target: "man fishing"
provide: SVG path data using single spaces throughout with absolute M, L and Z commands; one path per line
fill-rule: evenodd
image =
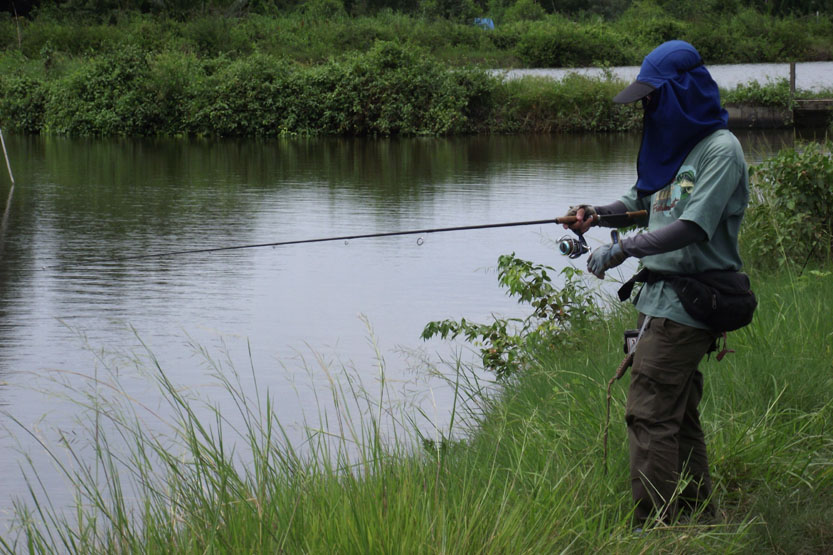
M 639 280 L 646 282 L 634 301 L 639 312 L 639 330 L 626 406 L 635 527 L 640 528 L 655 519 L 669 523 L 685 513 L 713 514 L 707 451 L 698 411 L 703 389 L 703 377 L 698 368 L 699 361 L 715 346 L 719 331 L 692 316 L 683 305 L 681 296 L 664 276 L 718 271 L 736 276 L 742 265 L 738 247 L 738 232 L 748 200 L 748 170 L 739 140 L 727 129 L 728 114 L 721 106 L 718 88 L 694 46 L 677 39 L 662 44 L 645 57 L 636 80 L 612 99 L 617 103 L 641 102 L 644 110 L 643 134 L 637 162 L 638 180 L 618 201 L 602 206 L 579 205 L 568 212 L 578 218 L 569 228 L 580 234 L 601 220 L 598 216 L 647 209 L 647 231 L 595 249 L 587 262 L 588 270 L 599 278 L 631 256 L 640 258 L 644 269 Z

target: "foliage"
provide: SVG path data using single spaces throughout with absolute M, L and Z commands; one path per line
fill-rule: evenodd
M 559 81 L 531 79 L 507 82 L 491 76 L 479 66 L 568 66 L 636 64 L 661 40 L 684 37 L 699 48 L 708 63 L 833 57 L 833 23 L 829 17 L 779 17 L 726 3 L 732 18 L 695 9 L 682 15 L 678 4 L 645 0 L 633 3 L 617 22 L 609 22 L 587 15 L 572 21 L 558 13 L 540 18 L 542 9 L 573 14 L 567 3 L 552 4 L 489 2 L 490 8 L 509 15 L 491 31 L 480 30 L 466 19 L 473 14 L 484 15 L 476 3 L 454 17 L 440 2 L 424 18 L 384 9 L 372 17 L 347 15 L 358 4 L 336 0 L 311 0 L 240 16 L 207 8 L 186 18 L 165 17 L 118 9 L 112 18 L 73 18 L 76 8 L 106 5 L 79 1 L 37 11 L 33 18 L 0 19 L 0 122 L 13 130 L 81 135 L 146 135 L 273 136 L 283 134 L 410 135 L 491 132 L 551 132 L 631 130 L 641 126 L 638 110 L 609 102 L 622 84 L 608 76 L 598 80 L 572 75 Z M 748 84 L 728 93 L 724 100 L 787 106 L 788 93 L 784 82 L 773 85 Z M 210 4 L 233 12 L 237 4 Z M 396 68 L 382 60 L 386 55 L 396 61 Z
M 775 107 L 792 108 L 792 98 L 788 79 L 779 79 L 777 80 L 768 82 L 762 85 L 756 80 L 740 84 L 734 89 L 721 91 L 721 98 L 724 103 L 752 104 L 751 105 Z
M 154 110 L 154 101 L 145 86 L 148 70 L 147 59 L 135 48 L 115 53 L 107 53 L 94 59 L 93 63 L 82 66 L 47 85 L 48 96 L 44 109 L 44 130 L 55 133 L 75 135 L 104 134 L 109 135 L 141 135 L 146 133 L 148 112 Z
M 4 125 L 12 123 L 11 128 L 26 133 L 38 133 L 43 127 L 43 117 L 46 98 L 45 90 L 42 82 L 30 77 L 22 75 L 11 75 L 2 80 L 2 94 L 0 94 L 0 122 Z
M 105 20 L 109 17 L 117 17 L 127 12 L 138 12 L 160 14 L 185 19 L 196 14 L 221 13 L 237 15 L 249 13 L 272 14 L 288 11 L 297 7 L 299 3 L 295 0 L 250 0 L 243 2 L 228 0 L 18 0 L 4 9 L 9 12 L 23 15 L 39 13 Z M 749 8 L 772 16 L 807 15 L 829 12 L 833 7 L 831 0 L 707 0 L 700 2 L 681 0 L 651 0 L 650 2 L 666 11 L 690 18 L 705 11 L 730 15 L 742 8 Z M 550 13 L 558 12 L 573 17 L 603 17 L 607 19 L 615 19 L 635 3 L 647 3 L 643 0 L 552 0 L 541 4 Z M 413 13 L 420 11 L 427 2 L 417 2 L 413 0 L 350 0 L 344 3 L 351 14 L 374 14 L 384 10 L 395 10 Z
M 603 62 L 634 65 L 661 41 L 678 38 L 691 41 L 708 63 L 725 63 L 821 60 L 833 58 L 833 21 L 826 11 L 812 17 L 770 13 L 717 0 L 705 3 L 640 1 L 631 3 L 614 0 L 592 4 L 577 2 L 548 2 L 499 0 L 454 2 L 447 0 L 398 0 L 387 6 L 380 0 L 263 0 L 213 4 L 209 1 L 186 8 L 162 11 L 129 7 L 132 0 L 119 0 L 118 6 L 80 9 L 82 4 L 94 6 L 94 0 L 86 4 L 79 0 L 37 10 L 31 18 L 0 18 L 0 49 L 21 51 L 32 60 L 47 46 L 57 54 L 83 58 L 133 45 L 146 52 L 185 51 L 201 57 L 244 56 L 256 51 L 303 62 L 322 63 L 332 56 L 353 52 L 366 53 L 377 40 L 397 40 L 422 47 L 440 59 L 457 65 L 485 61 L 494 66 L 562 67 Z M 474 17 L 492 16 L 498 27 L 486 32 L 471 24 Z M 608 21 L 592 14 L 616 12 L 618 19 Z
M 625 85 L 609 76 L 597 78 L 571 73 L 555 83 L 550 79 L 530 76 L 501 83 L 495 93 L 495 107 L 491 114 L 490 129 L 506 132 L 526 132 L 537 133 L 589 131 L 621 131 L 637 129 L 641 124 L 641 110 L 634 105 L 613 104 L 612 99 Z
M 610 100 L 624 84 L 610 77 L 594 78 L 571 75 L 559 81 L 530 78 L 504 81 L 479 69 L 450 69 L 418 50 L 393 42 L 379 42 L 366 54 L 357 54 L 307 67 L 262 52 L 235 58 L 223 57 L 204 59 L 195 54 L 167 52 L 148 53 L 136 48 L 104 53 L 81 62 L 60 62 L 62 69 L 44 72 L 21 67 L 0 75 L 0 120 L 12 130 L 77 135 L 133 135 L 268 136 L 302 134 L 377 135 L 438 135 L 480 132 L 556 132 L 624 130 L 639 126 L 638 109 L 614 104 Z
M 520 37 L 516 49 L 518 57 L 529 67 L 579 67 L 603 64 L 616 65 L 623 65 L 633 59 L 628 49 L 629 39 L 608 26 L 589 24 L 582 25 L 558 19 L 555 24 L 551 22 L 534 24 Z
M 747 212 L 742 238 L 745 245 L 758 260 L 772 264 L 784 265 L 788 261 L 805 263 L 810 259 L 830 260 L 833 252 L 833 154 L 833 142 L 829 141 L 823 143 L 811 142 L 792 148 L 784 149 L 777 155 L 752 168 L 753 197 L 750 208 Z
M 531 353 L 535 345 L 551 350 L 566 348 L 575 337 L 569 333 L 599 317 L 600 312 L 593 295 L 582 280 L 580 271 L 568 266 L 560 272 L 565 281 L 560 289 L 555 287 L 548 271 L 554 272 L 553 268 L 516 258 L 514 254 L 498 257 L 498 280 L 501 286 L 507 289 L 510 296 L 517 297 L 519 303 L 529 304 L 534 311 L 524 319 L 505 319 L 496 317 L 491 324 L 476 324 L 463 319 L 459 321 L 446 320 L 429 322 L 424 329 L 421 337 L 426 340 L 436 336 L 446 339 L 461 337 L 479 348 L 484 368 L 492 372 L 500 379 L 512 377 L 529 365 Z
M 518 0 L 505 10 L 502 20 L 508 23 L 519 21 L 536 21 L 541 20 L 545 17 L 546 12 L 542 6 L 534 0 Z
M 308 68 L 271 55 L 257 53 L 235 59 L 221 58 L 204 60 L 194 55 L 169 53 L 147 54 L 135 48 L 101 54 L 51 79 L 31 77 L 20 72 L 0 76 L 0 117 L 11 129 L 72 135 L 134 135 L 273 136 L 291 134 L 390 135 L 438 135 L 469 132 L 481 123 L 490 107 L 490 98 L 497 81 L 481 70 L 449 69 L 418 50 L 391 42 L 379 42 L 366 54 L 357 54 Z
M 653 46 L 669 40 L 682 38 L 685 26 L 684 22 L 653 2 L 637 1 L 632 4 L 613 25 L 621 33 L 631 37 L 640 47 L 639 55 L 643 56 L 649 53 Z
M 460 23 L 469 22 L 480 13 L 479 9 L 473 0 L 419 0 L 419 10 L 423 16 L 431 18 L 441 18 Z

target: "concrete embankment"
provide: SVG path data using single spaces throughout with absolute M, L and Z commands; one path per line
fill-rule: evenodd
M 738 128 L 779 128 L 788 127 L 811 128 L 825 128 L 830 125 L 833 114 L 833 99 L 796 99 L 796 63 L 789 63 L 789 75 L 790 95 L 792 108 L 760 106 L 729 103 L 725 106 L 729 114 L 729 120 L 730 126 Z
M 741 104 L 729 104 L 725 106 L 729 114 L 729 123 L 732 128 L 750 128 L 769 129 L 794 127 L 807 128 L 823 128 L 829 126 L 833 117 L 833 100 L 822 99 L 820 100 L 796 100 L 794 108 L 760 106 Z

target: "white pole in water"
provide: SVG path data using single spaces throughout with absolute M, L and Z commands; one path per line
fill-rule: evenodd
M 4 212 L 2 218 L 0 221 L 0 260 L 2 257 L 3 246 L 5 238 L 5 234 L 8 223 L 11 205 L 15 184 L 6 149 L 4 138 L 2 134 L 2 130 L 0 130 L 0 145 L 2 145 L 7 167 L 11 182 L 11 185 Z
M 11 182 L 13 187 L 15 183 L 10 165 L 9 158 L 6 149 L 4 138 L 0 128 L 0 145 L 1 143 L 7 167 Z

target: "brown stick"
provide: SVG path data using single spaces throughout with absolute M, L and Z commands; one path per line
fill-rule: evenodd
M 623 377 L 628 368 L 633 364 L 634 354 L 630 352 L 624 359 L 609 382 L 607 388 L 607 404 L 606 419 L 604 431 L 603 446 L 604 466 L 605 474 L 607 474 L 608 444 L 608 436 L 610 420 L 611 392 L 611 388 L 615 381 Z

